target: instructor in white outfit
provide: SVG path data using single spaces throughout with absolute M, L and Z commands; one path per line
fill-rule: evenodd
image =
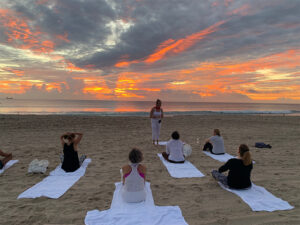
M 153 144 L 158 144 L 159 136 L 160 132 L 161 124 L 163 117 L 163 111 L 161 107 L 162 102 L 160 101 L 162 100 L 157 99 L 156 104 L 156 106 L 152 108 L 150 114 L 152 130 L 152 136 Z

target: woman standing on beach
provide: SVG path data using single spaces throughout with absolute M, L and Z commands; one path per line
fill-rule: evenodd
M 140 202 L 145 200 L 146 198 L 145 183 L 146 171 L 146 167 L 143 165 L 139 163 L 141 163 L 143 159 L 143 155 L 141 151 L 137 149 L 132 149 L 130 153 L 129 154 L 129 159 L 131 163 L 130 165 L 126 165 L 122 167 L 123 183 L 122 192 L 122 196 L 125 202 Z
M 85 156 L 82 156 L 79 161 L 77 149 L 83 135 L 82 133 L 69 133 L 69 132 L 62 135 L 61 136 L 61 142 L 63 149 L 64 156 L 63 154 L 63 156 L 62 169 L 67 172 L 73 172 L 78 169 L 85 158 Z
M 220 182 L 225 186 L 230 188 L 239 189 L 243 189 L 251 187 L 251 179 L 250 181 L 251 172 L 252 168 L 253 168 L 251 156 L 248 146 L 242 143 L 239 147 L 238 152 L 238 156 L 237 158 L 233 158 L 229 160 L 222 166 L 217 170 L 212 170 L 212 175 L 216 180 Z M 228 176 L 225 176 L 225 175 L 221 173 L 226 171 L 229 170 Z
M 155 144 L 155 140 L 158 145 L 159 136 L 160 132 L 161 124 L 163 117 L 163 111 L 161 107 L 162 102 L 160 101 L 162 100 L 157 99 L 156 102 L 156 106 L 153 107 L 150 112 L 151 123 L 152 131 L 152 136 L 153 144 Z

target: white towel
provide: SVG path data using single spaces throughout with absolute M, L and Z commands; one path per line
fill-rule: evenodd
M 212 158 L 221 162 L 227 162 L 229 159 L 234 158 L 236 157 L 229 154 L 225 153 L 226 154 L 218 155 L 212 154 L 212 153 L 207 151 L 203 151 L 203 153 Z
M 102 211 L 96 210 L 88 211 L 85 220 L 85 225 L 130 225 L 134 224 L 143 225 L 187 225 L 178 206 L 155 206 L 150 186 L 150 183 L 146 182 L 145 189 L 146 187 L 146 201 L 139 203 L 128 203 L 124 202 L 122 198 L 121 193 L 122 183 L 115 183 L 116 187 L 110 209 Z
M 288 203 L 289 202 L 284 201 L 281 199 L 276 197 L 269 192 L 264 188 L 256 185 L 252 183 L 252 184 L 251 188 L 242 190 L 232 189 L 226 188 L 222 183 L 218 182 L 220 186 L 226 190 L 235 194 L 239 196 L 244 202 L 248 204 L 253 211 L 266 211 L 270 212 L 278 210 L 289 210 L 295 208 Z
M 167 145 L 168 141 L 160 141 L 159 140 L 158 145 Z
M 193 164 L 186 160 L 185 161 L 184 163 L 171 163 L 164 159 L 162 155 L 163 154 L 157 154 L 165 166 L 172 177 L 179 178 L 185 178 L 198 177 L 202 177 L 204 176 Z
M 0 174 L 2 174 L 5 170 L 9 168 L 13 165 L 19 161 L 20 160 L 11 160 L 7 162 L 5 166 L 1 169 L 0 170 Z
M 91 161 L 91 159 L 85 159 L 83 163 L 80 168 L 73 172 L 66 172 L 62 169 L 61 168 L 61 164 L 54 170 L 50 172 L 49 176 L 44 179 L 40 182 L 25 191 L 18 196 L 18 199 L 23 198 L 35 198 L 44 196 L 45 197 L 57 199 L 61 196 L 81 178 L 85 173 L 86 169 L 88 165 Z

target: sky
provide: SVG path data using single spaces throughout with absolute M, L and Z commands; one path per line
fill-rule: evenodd
M 159 98 L 165 101 L 245 102 L 300 103 L 300 0 L 208 0 L 204 1 L 194 0 L 61 0 L 0 0 L 0 98 L 10 97 L 22 99 L 73 99 L 126 100 L 147 101 Z

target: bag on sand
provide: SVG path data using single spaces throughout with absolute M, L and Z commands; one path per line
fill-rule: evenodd
M 183 153 L 185 157 L 187 157 L 191 155 L 192 151 L 192 147 L 188 144 L 184 144 L 183 149 Z
M 28 173 L 45 173 L 47 169 L 49 164 L 48 160 L 42 160 L 34 159 L 29 165 L 28 169 Z

